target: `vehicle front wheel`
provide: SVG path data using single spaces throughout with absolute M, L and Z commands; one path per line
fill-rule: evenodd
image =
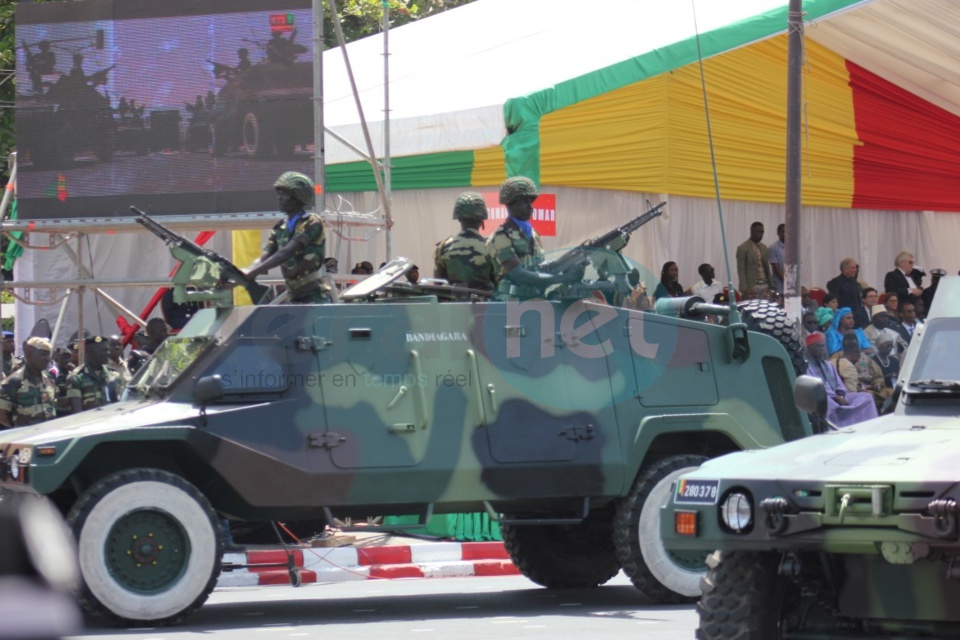
M 579 525 L 500 525 L 505 547 L 514 563 L 523 575 L 532 581 L 548 588 L 590 588 L 604 584 L 619 572 L 619 566 L 612 543 L 609 523 L 589 520 Z
M 641 471 L 628 497 L 619 502 L 614 522 L 614 539 L 618 559 L 624 571 L 630 578 L 635 587 L 647 597 L 659 603 L 670 604 L 694 602 L 700 596 L 700 581 L 706 571 L 705 557 L 713 550 L 698 552 L 670 552 L 665 549 L 660 534 L 661 507 L 666 504 L 675 481 L 682 475 L 699 467 L 708 458 L 695 455 L 678 455 L 664 458 Z
M 784 587 L 776 580 L 779 554 L 767 553 L 729 552 L 716 551 L 708 557 L 708 571 L 702 582 L 702 597 L 698 607 L 700 619 L 697 636 L 698 640 L 776 640 L 782 637 L 780 630 L 780 621 Z
M 78 599 L 90 614 L 124 625 L 161 625 L 175 623 L 203 604 L 214 587 L 220 571 L 221 546 L 215 513 L 207 500 L 195 487 L 179 476 L 156 469 L 141 468 L 114 473 L 97 482 L 84 493 L 68 515 L 68 521 L 78 540 L 78 553 L 82 582 Z

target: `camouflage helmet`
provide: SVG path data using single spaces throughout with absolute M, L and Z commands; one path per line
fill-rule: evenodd
M 499 202 L 502 204 L 508 204 L 520 197 L 528 196 L 534 198 L 539 197 L 539 192 L 535 184 L 531 179 L 522 176 L 510 177 L 502 183 L 499 193 Z
M 314 198 L 314 182 L 307 176 L 298 172 L 289 171 L 284 173 L 278 178 L 274 184 L 274 188 L 285 190 L 301 203 L 306 206 L 312 205 Z
M 475 192 L 466 192 L 459 195 L 455 202 L 453 210 L 453 219 L 458 220 L 462 219 L 485 220 L 488 218 L 488 211 L 483 196 Z

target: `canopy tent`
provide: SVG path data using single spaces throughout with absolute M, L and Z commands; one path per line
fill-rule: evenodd
M 785 0 L 742 0 L 738 2 L 662 3 L 655 0 L 614 0 L 592 3 L 588 12 L 575 0 L 480 0 L 470 5 L 391 31 L 390 133 L 395 189 L 496 184 L 506 175 L 527 175 L 545 184 L 714 197 L 697 57 L 699 32 L 724 197 L 782 203 L 784 190 L 786 85 L 786 4 Z M 960 83 L 954 62 L 960 51 L 960 7 L 949 0 L 806 0 L 807 38 L 805 111 L 807 119 L 804 201 L 810 205 L 952 211 L 960 209 L 960 194 L 951 185 L 960 161 L 956 132 L 960 124 Z M 378 143 L 382 143 L 383 79 L 381 41 L 376 36 L 347 45 L 363 104 Z M 339 50 L 329 50 L 324 57 L 326 126 L 362 147 L 356 111 Z M 368 167 L 350 161 L 354 153 L 331 138 L 327 140 L 328 191 L 356 191 L 373 188 Z

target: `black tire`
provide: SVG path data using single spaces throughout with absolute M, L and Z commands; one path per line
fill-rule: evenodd
M 783 595 L 783 585 L 777 582 L 778 554 L 770 553 L 731 552 L 716 551 L 707 558 L 708 571 L 702 582 L 703 597 L 697 607 L 700 619 L 696 637 L 700 640 L 775 640 L 781 637 L 779 628 L 780 606 Z
M 693 603 L 700 597 L 700 581 L 706 572 L 705 556 L 712 550 L 703 550 L 703 562 L 696 553 L 677 554 L 668 552 L 663 545 L 660 534 L 660 512 L 670 495 L 671 488 L 677 477 L 700 466 L 708 458 L 695 455 L 678 455 L 661 459 L 641 471 L 628 497 L 619 502 L 614 520 L 614 541 L 619 564 L 637 589 L 654 602 L 665 604 Z
M 222 552 L 217 518 L 209 502 L 195 487 L 179 476 L 156 469 L 141 468 L 114 473 L 98 481 L 81 496 L 67 517 L 78 541 L 78 554 L 82 581 L 79 593 L 80 603 L 90 614 L 126 626 L 156 626 L 176 623 L 204 603 L 214 587 L 221 568 L 220 559 Z
M 589 520 L 579 525 L 500 525 L 505 547 L 514 563 L 525 577 L 542 586 L 553 589 L 580 588 L 592 588 L 604 584 L 617 574 L 620 569 L 612 542 L 609 523 Z
M 805 348 L 801 335 L 799 327 L 789 322 L 784 310 L 774 303 L 766 300 L 749 300 L 738 304 L 742 319 L 747 326 L 748 330 L 764 333 L 778 340 L 787 352 L 794 369 L 796 375 L 801 375 L 806 372 L 807 366 L 805 355 Z

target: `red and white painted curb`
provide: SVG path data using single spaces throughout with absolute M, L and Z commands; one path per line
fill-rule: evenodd
M 424 578 L 518 575 L 519 571 L 509 558 L 502 542 L 439 542 L 422 544 L 370 547 L 306 548 L 301 547 L 291 548 L 295 564 L 303 584 L 378 579 Z M 290 584 L 286 553 L 280 549 L 224 553 L 223 568 L 216 586 L 221 587 L 255 586 Z

